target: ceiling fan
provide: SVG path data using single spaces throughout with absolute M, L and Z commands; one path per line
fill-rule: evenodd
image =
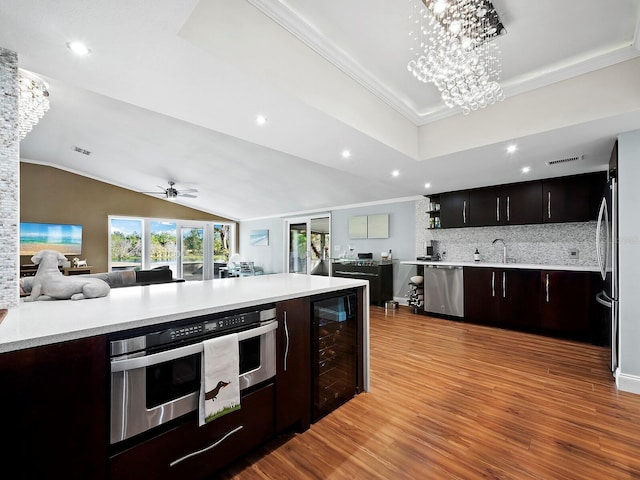
M 179 197 L 190 198 L 196 198 L 198 195 L 193 195 L 199 191 L 196 189 L 190 189 L 178 190 L 174 187 L 176 182 L 168 181 L 169 187 L 165 188 L 161 186 L 157 186 L 162 190 L 159 192 L 140 192 L 143 193 L 150 194 L 159 195 L 163 196 L 168 199 L 174 199 Z

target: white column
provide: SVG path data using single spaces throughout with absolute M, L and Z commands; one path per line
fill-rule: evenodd
M 18 282 L 19 262 L 19 203 L 20 199 L 19 180 L 19 151 L 18 128 L 18 62 L 16 53 L 0 47 L 0 309 L 17 307 L 19 300 Z
M 618 180 L 619 262 L 619 338 L 620 342 L 619 359 L 619 370 L 616 375 L 619 389 L 640 394 L 640 303 L 639 294 L 640 282 L 640 222 L 638 218 L 638 209 L 640 205 L 640 129 L 620 134 L 618 138 Z

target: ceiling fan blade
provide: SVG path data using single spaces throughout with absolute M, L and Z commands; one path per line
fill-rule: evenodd
M 192 198 L 197 198 L 197 195 L 190 194 L 186 194 L 180 193 L 178 195 L 179 197 Z
M 179 192 L 182 193 L 196 193 L 199 191 L 196 189 L 180 189 Z
M 160 192 L 154 191 L 152 192 L 148 191 L 144 191 L 142 192 L 138 192 L 141 193 L 145 194 L 160 195 L 166 195 L 166 192 Z

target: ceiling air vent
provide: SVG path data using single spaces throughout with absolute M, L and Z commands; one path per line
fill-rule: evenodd
M 554 165 L 581 160 L 583 159 L 584 155 L 580 155 L 580 156 L 569 157 L 567 158 L 551 161 L 546 162 L 547 165 Z
M 87 150 L 77 146 L 72 146 L 72 148 L 75 152 L 80 153 L 87 156 L 91 154 L 91 152 Z

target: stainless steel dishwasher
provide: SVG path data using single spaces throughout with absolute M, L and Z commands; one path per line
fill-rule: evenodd
M 425 265 L 423 277 L 424 295 L 424 308 L 425 312 L 461 317 L 464 317 L 464 296 L 463 273 L 463 267 L 459 266 L 435 265 Z

